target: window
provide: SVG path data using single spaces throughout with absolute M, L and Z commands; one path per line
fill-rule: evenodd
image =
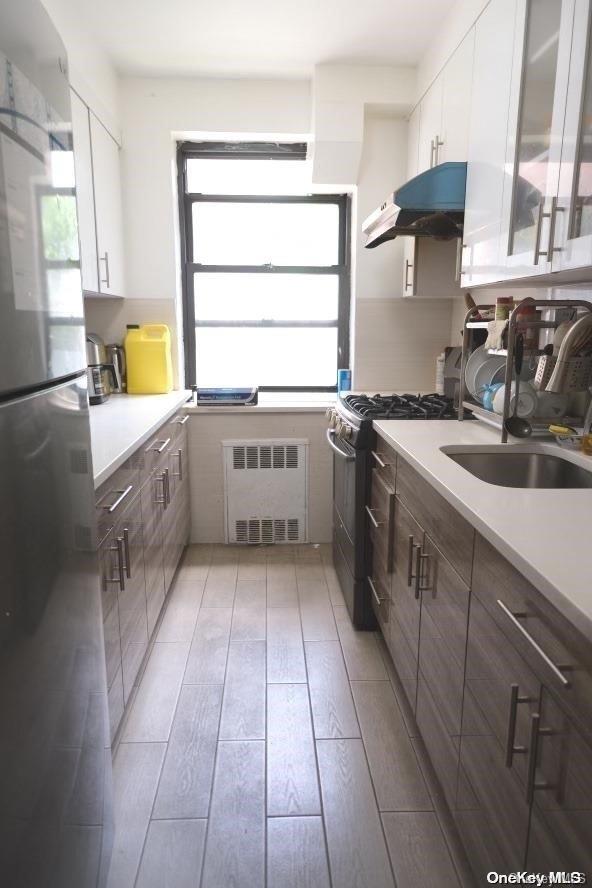
M 258 385 L 261 390 L 336 390 L 337 368 L 349 366 L 349 258 L 347 244 L 349 205 L 347 195 L 305 194 L 310 174 L 304 144 L 232 143 L 182 143 L 178 150 L 178 166 L 182 244 L 186 384 L 207 387 Z

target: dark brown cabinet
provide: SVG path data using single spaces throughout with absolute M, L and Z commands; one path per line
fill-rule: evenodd
M 396 456 L 396 474 L 387 477 L 385 468 L 374 469 L 369 507 L 378 524 L 384 523 L 384 488 L 392 479 L 396 490 L 390 549 L 384 543 L 382 528 L 369 527 L 373 556 L 373 578 L 387 577 L 388 619 L 379 621 L 399 677 L 415 715 L 416 722 L 479 884 L 485 883 L 487 872 L 592 872 L 592 644 L 489 543 L 474 530 L 401 455 Z
M 132 693 L 165 599 L 172 582 L 190 531 L 186 415 L 181 413 L 165 423 L 156 436 L 129 458 L 97 492 L 97 512 L 100 538 L 99 551 L 105 649 L 112 740 L 121 722 L 125 707 Z

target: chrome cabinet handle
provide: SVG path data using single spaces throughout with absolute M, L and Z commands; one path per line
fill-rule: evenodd
M 413 565 L 412 565 L 414 545 L 414 536 L 409 534 L 408 539 L 408 552 L 407 575 L 407 586 L 410 587 L 412 583 L 413 577 Z
M 456 263 L 455 270 L 455 281 L 458 282 L 461 280 L 462 270 L 463 272 L 462 263 L 463 251 L 466 245 L 462 242 L 462 238 L 458 237 L 457 242 Z
M 519 684 L 512 684 L 511 689 L 509 713 L 506 742 L 505 757 L 505 766 L 510 769 L 513 764 L 513 758 L 514 754 L 525 754 L 527 751 L 526 747 L 515 745 L 515 736 L 517 716 L 517 707 L 519 704 L 533 702 L 533 698 L 519 695 Z
M 106 579 L 108 583 L 118 583 L 120 591 L 125 591 L 124 559 L 124 542 L 122 537 L 118 537 L 116 540 L 116 545 L 109 547 L 111 551 L 117 552 L 117 575 L 118 576 Z
M 133 485 L 129 485 L 124 489 L 111 491 L 111 492 L 119 495 L 113 503 L 108 505 L 103 505 L 101 508 L 111 514 L 116 510 L 133 489 Z
M 540 256 L 548 256 L 547 252 L 541 251 L 540 247 L 542 228 L 542 223 L 544 218 L 549 218 L 550 214 L 544 212 L 545 198 L 542 198 L 539 204 L 537 222 L 535 235 L 534 258 L 534 265 L 538 265 Z
M 559 683 L 562 689 L 569 689 L 572 683 L 563 675 L 563 671 L 568 671 L 573 667 L 565 665 L 560 666 L 555 664 L 532 637 L 520 622 L 520 620 L 526 618 L 528 614 L 520 613 L 513 613 L 505 604 L 502 600 L 498 599 L 497 604 L 514 627 L 535 652 L 544 663 L 554 677 Z
M 434 166 L 437 166 L 439 162 L 439 148 L 444 146 L 444 141 L 440 139 L 439 135 L 436 135 L 433 143 L 434 145 Z
M 105 284 L 107 288 L 110 287 L 110 277 L 109 266 L 108 253 L 109 252 L 105 251 L 104 255 L 99 257 L 99 261 L 103 261 L 105 264 L 105 278 L 100 280 L 100 282 Z
M 178 464 L 179 472 L 173 472 L 172 475 L 177 478 L 181 481 L 183 480 L 182 454 L 182 449 L 179 449 L 175 455 L 178 459 Z
M 384 522 L 380 522 L 375 518 L 373 512 L 375 511 L 366 504 L 365 509 L 373 525 L 377 529 L 385 524 Z
M 542 728 L 540 725 L 540 713 L 532 713 L 531 720 L 529 746 L 527 768 L 527 777 L 525 789 L 525 798 L 528 805 L 532 804 L 535 790 L 551 788 L 546 781 L 536 781 L 536 773 L 538 753 L 539 738 L 542 736 L 551 736 L 554 732 L 548 728 Z
M 180 417 L 176 417 L 173 421 L 174 424 L 184 425 L 188 420 L 189 418 L 189 414 L 184 415 L 186 416 Z
M 170 437 L 166 439 L 157 439 L 149 446 L 148 450 L 157 453 L 162 454 L 172 439 Z M 155 446 L 160 445 L 161 446 Z
M 379 454 L 375 451 L 371 451 L 372 456 L 380 468 L 385 468 L 390 467 L 393 465 L 384 461 Z
M 378 593 L 371 577 L 367 577 L 368 582 L 373 595 L 379 607 L 381 607 L 383 603 L 387 600 L 386 597 L 381 597 Z
M 413 281 L 409 282 L 409 270 L 413 268 L 413 264 L 406 259 L 405 261 L 404 290 L 412 289 L 413 285 Z
M 130 546 L 129 541 L 129 531 L 127 527 L 123 531 L 123 540 L 125 552 L 125 569 L 127 578 L 131 579 L 132 576 L 131 569 Z
M 162 499 L 156 496 L 155 503 L 164 505 L 166 509 L 166 500 L 165 473 L 163 472 L 155 476 L 155 482 L 162 482 Z
M 170 484 L 169 469 L 165 468 L 163 473 L 164 475 L 163 482 L 163 486 L 165 498 L 165 509 L 169 506 L 171 502 L 170 489 Z
M 551 260 L 554 252 L 562 252 L 562 247 L 554 247 L 557 213 L 565 211 L 563 207 L 559 207 L 557 203 L 557 197 L 553 197 L 552 200 L 550 216 L 549 234 L 548 247 L 546 255 L 550 261 Z
M 422 567 L 425 558 L 430 557 L 422 554 L 422 547 L 418 545 L 415 550 L 415 578 L 414 595 L 415 599 L 420 599 L 421 583 Z
M 434 160 L 436 148 L 435 141 L 432 139 L 430 143 L 430 170 L 435 164 Z

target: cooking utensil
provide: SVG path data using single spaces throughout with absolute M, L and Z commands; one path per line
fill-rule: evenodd
M 525 438 L 530 436 L 532 432 L 532 427 L 528 420 L 522 417 L 518 416 L 519 404 L 519 382 L 522 369 L 524 350 L 524 337 L 522 333 L 517 335 L 515 345 L 515 366 L 516 378 L 514 400 L 514 408 L 513 415 L 506 418 L 504 425 L 507 432 L 514 437 L 519 438 Z

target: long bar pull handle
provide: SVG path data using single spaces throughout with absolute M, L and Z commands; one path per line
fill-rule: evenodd
M 533 800 L 535 790 L 545 789 L 549 789 L 550 785 L 545 781 L 536 782 L 536 773 L 537 765 L 539 740 L 541 736 L 550 736 L 554 732 L 548 728 L 542 728 L 540 725 L 540 713 L 532 713 L 531 718 L 530 735 L 527 768 L 527 777 L 525 791 L 526 802 L 530 805 Z
M 119 495 L 113 503 L 108 505 L 104 505 L 102 508 L 106 511 L 110 513 L 114 512 L 133 489 L 133 485 L 128 485 L 125 489 L 117 490 L 111 492 L 119 494 Z
M 178 459 L 178 466 L 179 472 L 173 472 L 173 477 L 178 478 L 180 482 L 183 480 L 183 476 L 182 453 L 182 449 L 179 449 L 175 455 Z
M 162 454 L 172 439 L 170 437 L 166 439 L 158 439 L 153 442 L 148 449 L 152 451 L 157 453 Z M 159 444 L 161 446 L 155 446 Z
M 365 509 L 374 527 L 377 529 L 382 526 L 383 526 L 384 522 L 379 522 L 375 517 L 373 513 L 375 511 L 366 504 Z
M 374 583 L 371 577 L 367 577 L 368 582 L 372 593 L 379 607 L 381 606 L 386 599 L 380 596 L 377 591 Z
M 557 197 L 553 197 L 552 200 L 550 216 L 549 235 L 548 248 L 546 254 L 549 260 L 551 260 L 554 252 L 561 252 L 563 248 L 554 246 L 556 226 L 557 213 L 564 212 L 564 208 L 557 205 Z
M 117 553 L 117 577 L 107 578 L 107 582 L 112 583 L 117 583 L 121 591 L 125 590 L 124 558 L 124 542 L 122 537 L 118 537 L 116 540 L 116 545 L 109 548 Z
M 421 546 L 417 545 L 415 549 L 415 582 L 414 593 L 415 599 L 419 599 L 421 588 L 421 579 L 422 559 L 423 555 Z
M 186 416 L 181 417 L 177 417 L 172 421 L 176 424 L 183 425 L 187 422 L 189 418 L 189 414 L 184 415 Z
M 170 484 L 169 469 L 165 468 L 163 473 L 164 475 L 163 484 L 165 500 L 165 509 L 169 506 L 171 501 L 170 490 Z
M 541 251 L 540 247 L 543 218 L 550 218 L 550 213 L 544 213 L 545 198 L 542 198 L 539 204 L 536 228 L 535 236 L 534 257 L 534 265 L 538 265 L 540 256 L 548 256 L 548 252 Z
M 384 468 L 391 467 L 392 464 L 384 461 L 380 455 L 375 451 L 371 451 L 372 456 L 380 468 Z
M 440 139 L 439 135 L 436 135 L 434 143 L 435 149 L 435 159 L 434 166 L 437 166 L 439 163 L 439 148 L 444 146 L 444 141 Z
M 509 714 L 506 743 L 505 756 L 505 765 L 508 769 L 512 767 L 514 754 L 525 754 L 527 750 L 525 746 L 517 746 L 515 743 L 515 738 L 517 715 L 517 708 L 518 704 L 530 702 L 532 698 L 519 695 L 519 684 L 512 684 L 511 689 Z
M 435 163 L 434 161 L 436 150 L 436 144 L 434 140 L 432 139 L 430 143 L 430 169 L 434 167 Z
M 462 265 L 463 251 L 465 246 L 462 241 L 462 238 L 459 237 L 457 240 L 456 262 L 455 269 L 455 281 L 458 282 L 461 280 L 462 270 L 463 272 Z
M 407 577 L 407 586 L 410 587 L 412 583 L 413 577 L 413 563 L 414 537 L 413 535 L 408 535 L 408 554 Z
M 571 667 L 565 666 L 558 667 L 549 657 L 532 637 L 520 622 L 520 620 L 525 618 L 525 614 L 512 613 L 502 600 L 497 599 L 498 605 L 514 627 L 528 643 L 542 660 L 563 689 L 570 689 L 571 683 L 561 670 L 566 670 Z
M 155 482 L 162 482 L 162 498 L 156 497 L 155 502 L 158 504 L 162 504 L 166 507 L 166 502 L 165 473 L 163 472 L 155 476 Z
M 104 283 L 108 289 L 110 286 L 110 277 L 109 264 L 108 253 L 109 252 L 105 251 L 104 255 L 99 257 L 99 261 L 103 261 L 105 264 L 105 278 L 100 280 L 100 283 Z
M 127 578 L 131 579 L 132 576 L 131 569 L 130 546 L 129 541 L 129 530 L 126 526 L 123 531 L 123 538 L 125 553 L 125 569 Z
M 413 265 L 407 258 L 405 261 L 404 290 L 412 289 L 413 285 L 413 281 L 409 282 L 409 270 L 413 270 Z

